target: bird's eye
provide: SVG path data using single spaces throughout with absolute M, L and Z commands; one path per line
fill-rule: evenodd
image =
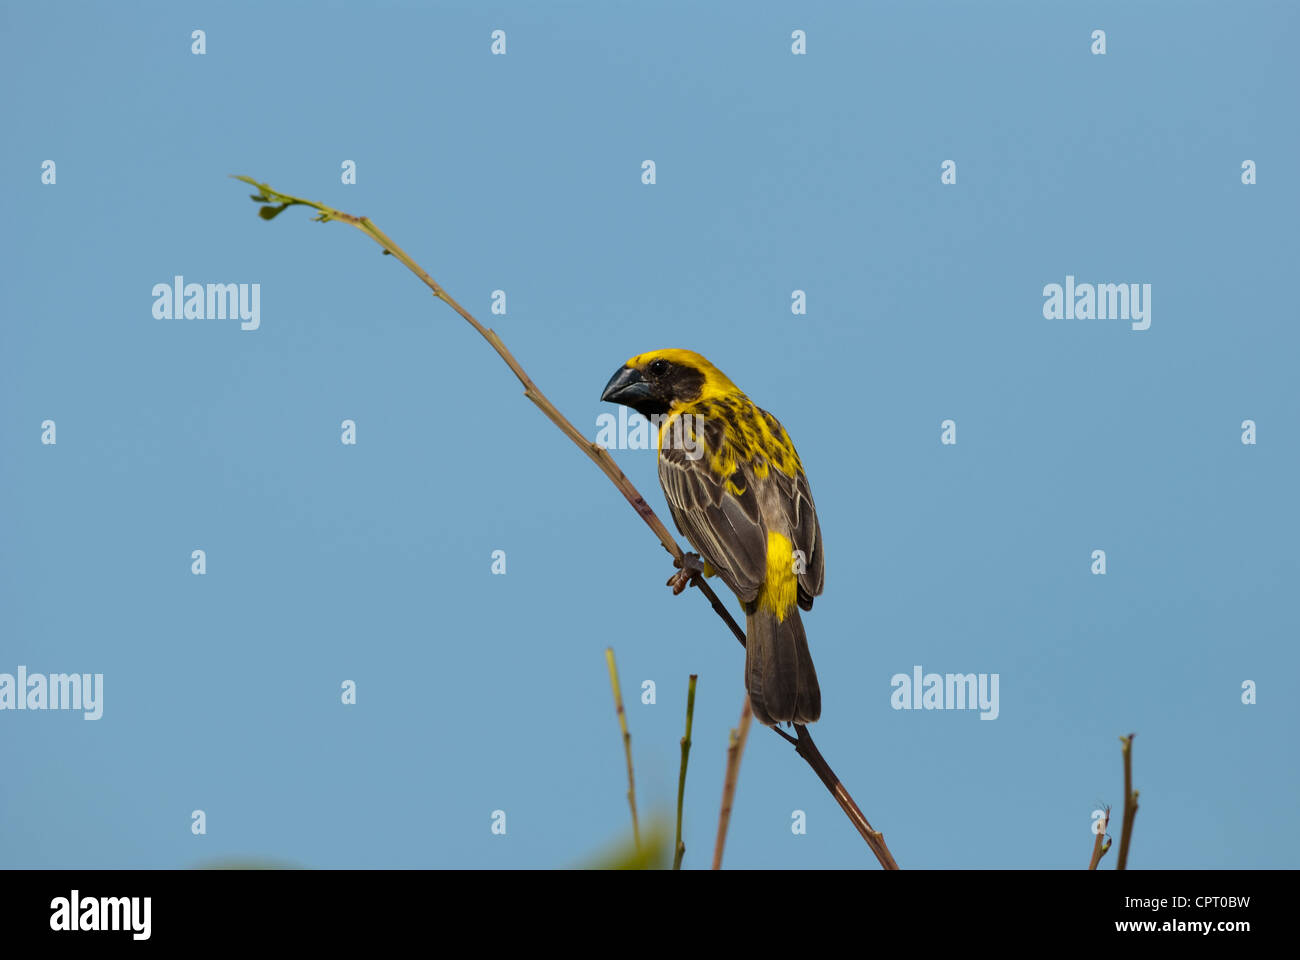
M 669 363 L 665 360 L 661 359 L 657 359 L 648 366 L 651 373 L 657 376 L 661 376 L 666 373 L 669 367 Z

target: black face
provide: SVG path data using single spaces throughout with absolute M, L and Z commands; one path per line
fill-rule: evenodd
M 704 382 L 704 374 L 693 367 L 672 362 L 662 358 L 656 358 L 638 369 L 625 366 L 616 372 L 607 385 L 600 399 L 626 405 L 647 417 L 665 414 L 677 403 L 693 400 L 700 395 Z

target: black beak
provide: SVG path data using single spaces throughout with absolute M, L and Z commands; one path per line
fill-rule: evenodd
M 625 366 L 616 372 L 607 384 L 601 397 L 602 401 L 609 401 L 632 407 L 651 398 L 651 385 L 647 382 L 639 371 Z

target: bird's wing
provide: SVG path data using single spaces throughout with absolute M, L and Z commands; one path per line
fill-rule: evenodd
M 679 529 L 704 560 L 714 567 L 721 578 L 743 602 L 753 601 L 766 576 L 767 528 L 763 521 L 751 465 L 740 462 L 731 477 L 723 477 L 711 469 L 709 451 L 718 450 L 725 441 L 721 420 L 705 420 L 704 455 L 693 459 L 679 446 L 665 446 L 659 453 L 659 477 L 672 515 Z M 728 490 L 728 479 L 734 489 Z
M 805 571 L 798 576 L 800 607 L 811 609 L 812 598 L 822 593 L 824 582 L 824 554 L 820 527 L 806 475 L 800 472 L 796 484 L 795 514 L 796 548 L 802 550 L 807 558 Z
M 799 604 L 804 610 L 811 609 L 813 598 L 823 592 L 824 566 L 823 547 L 818 518 L 806 475 L 797 467 L 793 477 L 774 468 L 768 472 L 760 499 L 761 513 L 769 529 L 790 531 L 792 546 L 803 554 L 803 570 L 797 574 Z M 799 464 L 797 454 L 783 427 L 771 414 L 760 410 L 771 432 L 788 446 L 794 463 Z

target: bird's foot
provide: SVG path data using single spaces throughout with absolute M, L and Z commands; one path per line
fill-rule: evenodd
M 704 567 L 702 559 L 697 553 L 685 553 L 681 561 L 674 559 L 674 565 L 680 569 L 669 579 L 666 585 L 672 586 L 674 595 L 678 595 L 686 589 L 694 577 L 703 575 Z

